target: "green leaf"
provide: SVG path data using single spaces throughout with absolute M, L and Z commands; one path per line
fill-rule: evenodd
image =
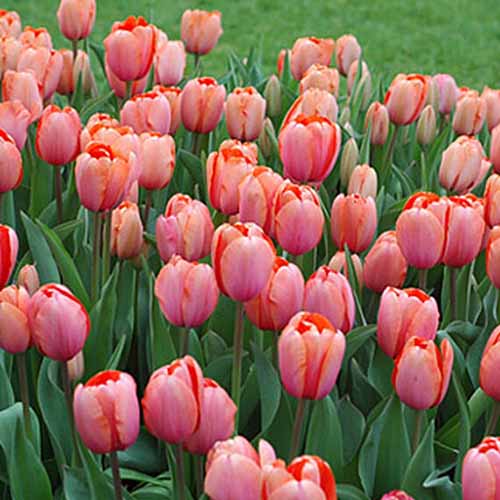
M 177 161 L 185 167 L 189 172 L 195 184 L 197 184 L 201 187 L 205 186 L 204 185 L 202 166 L 201 162 L 199 158 L 188 151 L 183 149 L 179 149 L 177 156 Z
M 384 397 L 391 394 L 393 390 L 391 379 L 394 366 L 394 361 L 380 349 L 376 349 L 374 357 L 368 369 L 368 377 L 370 381 Z
M 351 485 L 347 484 L 337 484 L 337 495 L 339 500 L 370 500 L 362 491 L 355 487 Z
M 344 464 L 349 464 L 355 457 L 363 438 L 366 425 L 364 414 L 349 400 L 348 396 L 344 396 L 337 404 L 337 410 L 342 429 L 343 437 L 342 441 L 343 445 Z
M 344 359 L 345 365 L 355 353 L 371 338 L 372 338 L 377 329 L 377 325 L 367 325 L 358 327 L 350 331 L 346 336 L 346 349 Z
M 5 367 L 4 360 L 0 356 L 0 411 L 7 408 L 15 403 L 15 399 L 13 390 L 10 381 L 10 379 Z
M 380 401 L 382 398 L 379 392 L 371 383 L 366 376 L 361 370 L 355 359 L 351 360 L 351 373 L 352 381 L 350 395 L 354 404 L 362 411 L 364 415 L 368 415 L 372 410 Z
M 282 395 L 278 412 L 273 423 L 266 433 L 266 438 L 273 446 L 276 451 L 277 456 L 288 456 L 290 445 L 290 436 L 292 435 L 293 421 L 293 417 L 288 396 L 282 388 Z
M 471 445 L 471 421 L 468 407 L 463 388 L 455 372 L 452 375 L 452 383 L 458 403 L 459 408 L 460 426 L 461 431 L 459 438 L 459 454 L 457 458 L 457 465 L 455 469 L 455 479 L 459 480 L 461 476 L 461 470 L 464 457 Z
M 118 343 L 106 366 L 106 370 L 114 370 L 118 369 L 119 364 L 124 351 L 125 346 L 127 338 L 126 336 L 122 336 L 118 342 Z
M 87 500 L 90 498 L 91 494 L 89 487 L 87 483 L 85 473 L 82 469 L 70 468 L 64 468 L 64 480 L 63 484 L 64 488 L 64 492 L 66 499 L 77 500 Z
M 130 447 L 123 451 L 118 452 L 119 461 L 121 466 L 148 474 L 154 475 L 163 472 L 167 466 L 163 447 L 159 445 L 157 440 L 152 436 L 145 429 L 141 429 L 137 441 Z

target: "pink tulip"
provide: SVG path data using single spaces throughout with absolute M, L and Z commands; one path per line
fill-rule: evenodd
M 20 151 L 24 148 L 27 136 L 27 131 L 31 117 L 29 111 L 17 100 L 15 101 L 7 101 L 0 103 L 0 128 L 6 132 L 14 140 L 17 147 Z
M 92 31 L 94 26 L 96 13 L 96 4 L 95 0 L 61 0 L 57 13 L 57 17 L 60 29 L 62 33 L 67 39 L 75 41 L 87 38 Z
M 384 103 L 388 110 L 391 121 L 397 125 L 407 125 L 412 123 L 417 120 L 426 103 L 428 88 L 428 81 L 424 76 L 417 74 L 406 75 L 400 73 L 392 82 L 386 94 Z
M 250 321 L 262 330 L 266 330 L 279 331 L 283 329 L 292 317 L 302 309 L 304 297 L 304 279 L 300 269 L 294 264 L 288 262 L 281 257 L 276 257 L 271 275 L 263 290 L 253 299 L 245 303 L 245 311 Z
M 85 446 L 95 453 L 103 454 L 127 449 L 135 443 L 139 434 L 140 426 L 140 411 L 136 391 L 136 384 L 132 376 L 123 372 L 112 370 L 108 370 L 99 373 L 90 378 L 84 385 L 80 384 L 75 388 L 73 407 L 76 428 Z
M 251 142 L 242 142 L 238 140 L 232 139 L 226 139 L 220 144 L 219 148 L 219 152 L 222 152 L 226 150 L 231 150 L 235 149 L 242 153 L 250 162 L 253 166 L 257 166 L 258 160 L 258 149 L 256 144 Z
M 164 87 L 160 85 L 153 86 L 153 92 L 160 93 L 166 97 L 170 105 L 171 115 L 170 128 L 168 133 L 171 135 L 175 134 L 180 124 L 181 120 L 181 105 L 182 89 L 175 87 Z
M 4 77 L 3 76 L 7 70 L 16 70 L 19 57 L 24 47 L 20 40 L 17 39 L 10 36 L 0 36 L 0 77 Z M 1 25 L 0 28 L 1 31 Z
M 144 94 L 140 94 L 136 95 L 126 102 L 120 112 L 120 120 L 123 125 L 131 126 L 138 135 L 144 132 L 156 132 L 162 134 L 169 134 L 171 117 L 170 105 L 167 99 L 160 93 L 152 91 Z
M 403 403 L 417 410 L 425 410 L 439 405 L 445 397 L 449 385 L 454 357 L 453 349 L 447 339 L 443 340 L 439 349 L 432 340 L 427 340 L 417 337 L 411 337 L 406 343 L 395 361 L 392 376 L 392 382 L 396 392 Z
M 474 135 L 479 133 L 483 126 L 487 113 L 486 100 L 481 97 L 477 91 L 469 90 L 463 94 L 457 101 L 456 108 L 452 123 L 453 129 L 458 135 Z
M 335 43 L 332 38 L 323 39 L 311 37 L 301 38 L 296 40 L 292 48 L 290 64 L 293 77 L 297 80 L 301 80 L 307 70 L 314 64 L 321 64 L 325 66 L 329 66 L 334 51 Z
M 446 74 L 438 74 L 433 77 L 433 82 L 437 84 L 439 96 L 439 112 L 442 114 L 447 115 L 451 113 L 456 104 L 458 97 L 458 88 L 453 76 Z
M 436 113 L 432 105 L 428 104 L 423 110 L 421 114 L 417 123 L 416 136 L 418 144 L 422 146 L 428 146 L 433 143 L 437 135 Z
M 349 280 L 349 269 L 345 253 L 346 252 L 338 250 L 334 255 L 329 261 L 328 266 L 331 270 L 341 273 Z M 351 259 L 358 284 L 362 287 L 363 285 L 363 265 L 359 256 L 355 254 L 351 254 Z
M 314 88 L 326 91 L 338 98 L 340 78 L 338 70 L 334 68 L 329 68 L 328 66 L 320 64 L 312 64 L 304 74 L 300 81 L 299 90 L 302 95 L 306 90 Z
M 325 500 L 325 496 L 321 488 L 311 480 L 307 479 L 301 480 L 290 480 L 285 483 L 276 490 L 274 492 L 269 498 L 269 500 Z
M 495 173 L 500 173 L 500 125 L 497 125 L 492 131 L 491 135 L 490 150 L 490 159 L 494 166 Z
M 171 180 L 174 173 L 176 153 L 175 152 L 175 142 L 171 136 L 167 135 L 163 135 L 153 132 L 148 132 L 140 134 L 141 146 L 141 164 L 142 166 L 139 178 L 139 185 L 148 190 L 157 190 L 165 188 Z
M 132 82 L 130 89 L 130 95 L 127 95 L 127 83 L 116 76 L 112 70 L 108 62 L 108 58 L 106 56 L 105 63 L 105 71 L 109 86 L 112 89 L 116 96 L 122 99 L 127 98 L 142 93 L 145 89 L 147 84 L 148 78 L 148 74 L 141 78 Z
M 30 114 L 30 123 L 36 121 L 41 115 L 43 108 L 41 90 L 34 73 L 32 71 L 22 72 L 9 70 L 5 72 L 2 84 L 2 93 L 3 101 L 19 101 L 27 109 Z
M 339 272 L 333 270 L 327 266 L 321 266 L 317 271 L 313 273 L 306 283 L 305 287 L 304 302 L 304 309 L 311 312 L 320 314 L 327 318 L 334 328 L 346 334 L 352 329 L 355 317 L 355 306 L 353 294 L 349 283 L 346 277 Z
M 273 205 L 273 233 L 282 248 L 293 255 L 301 255 L 308 252 L 317 246 L 322 236 L 324 224 L 324 217 L 317 193 L 310 186 L 293 184 L 288 180 L 281 184 L 276 193 Z
M 13 270 L 15 266 L 19 247 L 18 238 L 16 232 L 8 226 L 0 224 L 0 289 L 5 287 L 11 276 Z
M 166 41 L 158 46 L 154 56 L 154 78 L 155 82 L 166 86 L 177 85 L 183 79 L 186 62 L 186 55 L 184 45 L 182 41 Z
M 490 132 L 498 125 L 500 124 L 500 89 L 492 89 L 486 86 L 483 90 L 481 97 L 486 103 L 486 120 L 488 128 Z
M 24 265 L 19 271 L 17 278 L 17 283 L 19 287 L 24 287 L 31 297 L 40 287 L 39 275 L 34 265 Z
M 21 154 L 18 149 L 14 140 L 10 135 L 0 128 L 0 194 L 2 194 L 15 189 L 20 185 L 23 177 L 23 167 Z
M 382 500 L 415 500 L 409 495 L 401 490 L 394 490 L 385 494 L 381 499 Z
M 348 70 L 353 63 L 361 57 L 361 48 L 355 36 L 348 34 L 349 35 L 344 35 L 337 39 L 335 49 L 335 53 L 336 65 L 339 71 L 343 76 L 347 76 Z
M 24 46 L 29 47 L 37 48 L 42 47 L 52 50 L 53 46 L 51 36 L 46 28 L 34 28 L 30 26 L 26 26 L 23 31 L 18 38 Z
M 152 374 L 146 387 L 142 401 L 142 407 L 145 424 L 149 432 L 159 439 L 172 444 L 182 443 L 192 436 L 200 427 L 200 420 L 203 401 L 203 375 L 201 369 L 195 360 L 191 356 L 186 356 L 158 369 Z
M 254 87 L 237 88 L 228 95 L 225 110 L 226 120 L 226 124 L 230 137 L 244 141 L 253 141 L 257 139 L 262 131 L 266 108 L 266 101 L 258 92 Z
M 276 254 L 273 243 L 258 226 L 252 223 L 238 223 L 232 224 L 224 224 L 218 227 L 214 234 L 212 242 L 212 263 L 220 290 L 234 300 L 240 302 L 245 302 L 254 298 L 263 290 L 271 275 Z
M 314 116 L 315 115 L 327 118 L 332 122 L 336 122 L 338 114 L 338 106 L 335 96 L 327 91 L 316 88 L 311 88 L 306 90 L 297 98 L 288 111 L 282 123 L 282 129 L 301 115 L 308 117 Z
M 496 288 L 500 288 L 500 225 L 495 227 L 493 227 L 489 235 L 486 250 L 486 268 L 487 276 Z
M 480 385 L 482 390 L 489 396 L 496 401 L 500 401 L 500 385 L 498 379 L 497 370 L 498 364 L 500 360 L 499 355 L 500 352 L 498 343 L 500 339 L 500 327 L 496 327 L 492 332 L 484 349 L 482 356 L 480 367 Z
M 48 284 L 43 286 L 32 296 L 28 312 L 29 324 L 34 344 L 43 355 L 55 360 L 65 362 L 72 358 L 83 349 L 90 330 L 90 321 L 88 313 L 78 299 L 64 286 L 56 284 Z
M 12 285 L 0 291 L 0 348 L 12 354 L 25 352 L 31 346 L 31 334 L 27 318 L 30 300 L 30 296 L 24 287 Z
M 14 11 L 9 11 L 2 9 L 0 12 L 0 36 L 9 36 L 17 38 L 21 32 L 21 21 L 20 17 L 18 13 Z
M 143 244 L 143 234 L 144 230 L 137 204 L 124 201 L 112 212 L 111 227 L 111 255 L 116 255 L 120 260 L 132 259 L 139 256 L 141 252 Z
M 297 481 L 310 481 L 319 486 L 324 494 L 325 500 L 337 500 L 336 483 L 335 478 L 331 469 L 327 462 L 316 456 L 304 455 L 294 459 L 286 469 Z M 282 498 L 278 494 L 276 498 Z
M 367 64 L 363 61 L 361 68 L 361 75 L 358 77 L 359 69 L 359 60 L 354 60 L 348 69 L 347 80 L 347 87 L 348 95 L 352 96 L 355 91 L 354 98 L 357 99 L 358 93 L 361 89 L 363 91 L 362 108 L 364 109 L 368 106 L 372 93 L 372 77 Z M 357 79 L 358 79 L 357 88 L 355 89 L 355 85 Z
M 218 11 L 214 11 L 210 12 L 202 10 L 192 10 L 188 9 L 183 13 L 181 21 L 181 37 L 186 45 L 186 50 L 190 53 L 204 55 L 210 52 L 216 45 L 223 32 L 221 25 L 221 20 L 222 14 Z
M 375 199 L 377 195 L 377 174 L 375 169 L 366 164 L 362 164 L 355 167 L 350 177 L 348 187 L 348 194 L 358 194 L 364 198 L 370 197 Z
M 386 142 L 389 130 L 389 114 L 387 108 L 382 104 L 378 102 L 373 102 L 368 109 L 365 118 L 365 131 L 371 126 L 370 142 L 374 145 L 382 145 Z
M 318 400 L 327 396 L 335 384 L 344 356 L 346 342 L 343 333 L 338 330 L 323 316 L 317 313 L 301 312 L 293 317 L 280 335 L 278 344 L 280 373 L 285 390 L 294 397 Z

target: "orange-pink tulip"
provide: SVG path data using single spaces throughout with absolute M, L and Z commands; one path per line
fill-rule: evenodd
M 30 123 L 36 121 L 41 115 L 43 108 L 41 90 L 35 75 L 32 71 L 21 72 L 9 70 L 5 72 L 2 84 L 2 93 L 3 101 L 18 101 L 30 112 Z
M 500 226 L 495 226 L 491 231 L 489 235 L 486 250 L 486 270 L 488 277 L 496 288 L 500 288 Z
M 500 176 L 497 174 L 492 174 L 487 180 L 484 193 L 484 218 L 487 225 L 491 228 L 496 225 L 500 225 Z
M 30 296 L 24 287 L 12 285 L 0 291 L 0 348 L 12 354 L 25 352 L 31 346 L 31 335 L 28 320 L 28 312 L 30 300 Z
M 51 36 L 47 29 L 43 28 L 34 28 L 30 26 L 26 26 L 23 31 L 19 36 L 19 39 L 24 46 L 37 48 L 40 47 L 44 47 L 52 51 L 53 47 Z
M 340 80 L 339 71 L 335 68 L 331 68 L 321 64 L 313 64 L 304 74 L 300 81 L 299 90 L 302 95 L 306 90 L 314 88 L 327 91 L 332 94 L 338 97 Z
M 310 481 L 319 486 L 324 494 L 325 500 L 337 500 L 336 483 L 335 478 L 331 469 L 327 462 L 316 456 L 304 455 L 294 459 L 286 469 L 297 481 Z M 277 499 L 281 498 L 278 494 Z
M 362 164 L 355 167 L 350 177 L 348 185 L 348 194 L 358 194 L 365 198 L 371 197 L 375 199 L 377 195 L 377 173 L 375 169 L 366 164 Z
M 17 148 L 21 151 L 24 147 L 27 137 L 27 131 L 30 121 L 31 116 L 29 112 L 21 103 L 22 102 L 15 100 L 17 101 L 7 101 L 0 103 L 0 128 L 2 129 L 13 138 L 16 144 Z
M 389 113 L 386 107 L 382 104 L 378 102 L 373 102 L 368 108 L 365 119 L 365 130 L 368 130 L 369 126 L 371 126 L 370 141 L 373 145 L 382 145 L 386 142 L 389 130 Z
M 18 238 L 16 232 L 11 228 L 9 226 L 0 224 L 0 289 L 5 287 L 10 278 L 16 262 L 19 247 Z
M 186 50 L 190 53 L 204 55 L 210 52 L 216 45 L 223 32 L 221 25 L 221 13 L 217 11 L 192 10 L 188 9 L 183 13 L 181 21 L 181 37 L 186 45 Z
M 415 499 L 403 491 L 401 490 L 394 490 L 385 494 L 381 499 L 382 500 L 413 500 Z
M 183 78 L 186 64 L 186 55 L 184 45 L 182 41 L 170 41 L 166 40 L 157 47 L 154 58 L 154 79 L 156 83 L 167 86 L 177 85 Z
M 68 39 L 74 41 L 83 39 L 88 37 L 92 31 L 94 26 L 96 13 L 96 0 L 61 0 L 57 13 L 57 17 L 61 33 Z
M 500 333 L 500 327 L 496 327 L 491 334 L 484 349 L 480 365 L 480 385 L 482 390 L 489 396 L 496 401 L 500 401 L 500 384 L 498 378 L 498 368 L 500 361 L 500 351 L 499 347 Z
M 111 228 L 111 254 L 117 256 L 120 260 L 132 259 L 140 255 L 143 243 L 143 227 L 138 206 L 133 203 L 125 201 L 120 204 L 112 213 Z
M 36 267 L 33 265 L 24 265 L 19 271 L 17 278 L 17 285 L 26 289 L 30 296 L 34 294 L 40 287 L 40 282 L 38 273 Z
M 146 87 L 148 78 L 147 74 L 142 78 L 139 79 L 132 82 L 130 89 L 130 96 L 127 93 L 127 83 L 116 76 L 112 70 L 108 62 L 108 58 L 106 56 L 105 63 L 105 71 L 108 82 L 110 87 L 116 95 L 118 97 L 122 99 L 138 94 L 144 91 Z
M 446 74 L 438 74 L 433 76 L 433 82 L 438 86 L 439 100 L 439 111 L 441 114 L 448 115 L 452 111 L 456 104 L 458 97 L 458 88 L 453 76 Z
M 153 86 L 153 91 L 159 93 L 165 96 L 169 102 L 170 106 L 171 115 L 170 128 L 168 134 L 174 135 L 179 127 L 181 120 L 181 104 L 182 90 L 178 87 L 164 87 L 160 85 Z
M 266 104 L 265 100 L 254 87 L 237 87 L 228 96 L 225 108 L 226 122 L 227 129 L 229 134 L 232 138 L 244 141 L 253 141 L 257 139 L 262 130 L 265 116 Z
M 0 36 L 0 77 L 2 77 L 7 70 L 16 70 L 19 57 L 24 47 L 20 40 L 17 39 L 10 36 Z
M 473 90 L 468 90 L 460 96 L 457 102 L 452 124 L 454 131 L 460 135 L 474 135 L 479 133 L 483 126 L 486 116 L 487 111 L 486 100 L 481 97 L 477 91 Z
M 353 62 L 359 59 L 361 55 L 361 48 L 355 36 L 348 34 L 349 35 L 344 35 L 337 39 L 335 47 L 335 55 L 336 65 L 339 71 L 343 76 L 347 76 L 349 69 Z
M 328 263 L 328 267 L 334 271 L 341 273 L 349 280 L 349 268 L 345 253 L 344 251 L 338 250 L 332 257 Z M 351 254 L 351 259 L 358 284 L 362 287 L 363 285 L 363 265 L 359 256 L 355 254 Z
M 0 128 L 0 194 L 2 194 L 15 189 L 20 185 L 23 177 L 23 166 L 21 154 L 16 145 L 15 141 L 10 135 Z
M 166 97 L 162 94 L 154 91 L 136 95 L 125 103 L 120 112 L 120 120 L 122 124 L 130 126 L 138 134 L 145 132 L 156 132 L 162 134 L 169 134 L 171 117 L 170 105 Z
M 172 178 L 174 172 L 176 155 L 175 148 L 175 142 L 171 136 L 152 132 L 147 132 L 140 135 L 141 147 L 141 170 L 139 178 L 139 185 L 148 190 L 157 190 L 162 189 L 168 185 Z
M 9 11 L 2 9 L 0 11 L 0 36 L 9 36 L 17 38 L 21 32 L 21 20 L 19 14 L 15 11 Z
M 361 68 L 361 74 L 358 79 L 357 88 L 363 90 L 362 108 L 367 106 L 371 96 L 372 90 L 372 83 L 371 74 L 366 63 L 363 61 Z M 348 95 L 352 96 L 355 90 L 354 86 L 358 77 L 359 67 L 359 60 L 354 60 L 349 67 L 347 77 L 347 87 Z M 355 99 L 357 96 L 358 89 L 356 90 Z
M 333 53 L 335 45 L 334 40 L 330 38 L 322 39 L 314 37 L 308 37 L 306 38 L 300 38 L 296 40 L 292 48 L 290 62 L 292 75 L 297 80 L 301 80 L 307 70 L 314 64 L 320 64 L 325 66 L 329 66 Z
M 495 173 L 500 173 L 500 124 L 493 129 L 491 134 L 490 151 L 490 159 L 494 166 Z
M 328 119 L 332 122 L 336 122 L 338 114 L 338 106 L 335 96 L 325 90 L 314 88 L 310 88 L 300 95 L 292 105 L 284 118 L 281 129 L 283 129 L 291 122 L 301 115 L 308 117 L 316 115 L 324 117 Z
M 500 124 L 500 89 L 492 89 L 486 86 L 483 90 L 481 95 L 482 99 L 486 102 L 486 121 L 488 128 L 490 132 L 498 125 Z

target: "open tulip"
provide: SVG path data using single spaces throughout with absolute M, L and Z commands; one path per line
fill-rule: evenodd
M 450 381 L 454 356 L 452 346 L 446 338 L 442 341 L 439 350 L 433 340 L 427 340 L 417 337 L 411 337 L 406 343 L 395 361 L 392 376 L 392 383 L 397 394 L 403 403 L 417 410 L 425 410 L 439 405 L 445 397 Z
M 359 59 L 361 55 L 361 48 L 355 36 L 349 34 L 341 36 L 337 39 L 335 49 L 335 55 L 336 65 L 339 71 L 343 76 L 347 76 L 349 69 L 353 62 Z
M 57 17 L 60 29 L 62 33 L 67 39 L 75 41 L 87 38 L 90 34 L 94 26 L 96 13 L 96 4 L 95 0 L 61 0 L 57 13 Z
M 26 289 L 30 296 L 34 294 L 40 287 L 40 282 L 38 273 L 36 267 L 33 265 L 24 265 L 19 271 L 17 278 L 17 285 Z
M 19 36 L 19 39 L 24 46 L 36 48 L 40 47 L 44 47 L 52 50 L 53 46 L 51 36 L 47 29 L 42 27 L 40 28 L 35 28 L 30 26 L 26 26 L 23 31 Z
M 171 115 L 170 128 L 168 133 L 172 135 L 176 133 L 181 121 L 181 102 L 182 90 L 178 87 L 165 87 L 160 85 L 156 85 L 152 88 L 154 92 L 160 93 L 166 97 L 169 102 L 170 106 Z
M 123 260 L 135 258 L 140 255 L 143 244 L 143 227 L 138 206 L 133 203 L 125 201 L 120 204 L 112 213 L 111 228 L 111 254 Z
M 172 41 L 166 40 L 157 47 L 154 57 L 154 79 L 156 83 L 167 86 L 176 85 L 183 79 L 186 62 L 186 55 L 184 45 L 182 41 Z
M 472 90 L 468 90 L 460 96 L 457 102 L 452 124 L 454 131 L 460 135 L 473 135 L 478 134 L 482 127 L 486 117 L 487 110 L 486 105 L 486 101 L 481 97 L 477 91 Z
M 24 287 L 12 285 L 0 291 L 0 348 L 12 354 L 25 352 L 31 346 L 31 335 L 28 320 L 28 312 L 30 300 L 30 296 Z
M 488 87 L 484 87 L 481 97 L 486 103 L 486 121 L 488 128 L 490 132 L 498 125 L 500 124 L 500 89 L 492 89 Z
M 186 50 L 190 53 L 200 55 L 204 55 L 210 52 L 216 45 L 223 32 L 221 25 L 221 13 L 217 11 L 192 10 L 188 9 L 183 13 L 181 21 L 181 37 L 186 45 Z
M 136 95 L 126 102 L 120 112 L 120 120 L 122 124 L 130 126 L 138 134 L 145 132 L 156 132 L 162 134 L 167 134 L 170 129 L 171 114 L 170 105 L 167 99 L 160 93 L 153 91 Z
M 13 71 L 9 70 L 5 72 L 2 82 L 2 93 L 3 101 L 18 101 L 27 109 L 30 114 L 30 123 L 36 121 L 40 116 L 43 109 L 43 105 L 41 91 L 35 75 L 32 71 Z
M 266 104 L 265 100 L 254 87 L 238 87 L 228 95 L 225 110 L 226 120 L 226 124 L 230 137 L 244 141 L 255 141 L 261 133 L 265 116 Z
M 433 81 L 437 84 L 439 96 L 439 112 L 444 115 L 450 114 L 454 107 L 458 98 L 458 88 L 453 76 L 446 74 L 438 74 L 433 76 Z
M 495 226 L 491 231 L 489 235 L 486 250 L 486 270 L 488 277 L 496 288 L 500 288 L 500 226 Z
M 108 58 L 106 56 L 105 61 L 105 71 L 108 82 L 111 89 L 112 89 L 116 96 L 122 99 L 131 97 L 144 91 L 146 87 L 148 78 L 148 74 L 141 78 L 132 82 L 129 94 L 127 91 L 127 82 L 124 81 L 118 78 L 111 69 L 111 68 L 108 62 Z
M 348 185 L 348 194 L 358 194 L 365 198 L 371 197 L 375 199 L 377 195 L 377 174 L 375 169 L 366 164 L 355 166 L 350 177 Z
M 21 154 L 16 145 L 15 141 L 10 135 L 0 128 L 0 194 L 2 194 L 15 189 L 20 185 L 23 177 L 23 167 Z
M 319 64 L 313 64 L 306 71 L 300 81 L 299 90 L 302 95 L 306 90 L 314 88 L 326 91 L 338 97 L 340 80 L 339 71 L 335 68 L 331 68 L 325 65 Z
M 313 88 L 308 89 L 297 98 L 288 111 L 283 121 L 281 129 L 283 129 L 291 122 L 301 115 L 308 117 L 315 116 L 313 115 L 320 116 L 327 118 L 332 122 L 336 122 L 338 114 L 338 106 L 335 96 L 324 90 Z
M 374 145 L 382 145 L 386 142 L 389 130 L 389 114 L 387 108 L 382 104 L 378 102 L 373 102 L 368 108 L 365 119 L 365 131 L 371 126 L 370 142 Z
M 10 278 L 16 262 L 19 246 L 17 234 L 14 230 L 8 226 L 0 224 L 0 289 L 5 287 Z
M 337 500 L 336 483 L 335 478 L 331 469 L 327 462 L 316 456 L 304 455 L 294 459 L 286 469 L 297 481 L 302 481 L 307 480 L 311 481 L 321 488 L 324 494 L 325 500 Z M 282 498 L 276 494 L 276 498 Z
M 0 10 L 0 36 L 5 36 L 18 37 L 21 32 L 21 20 L 19 14 L 15 11 Z
M 220 144 L 219 148 L 219 152 L 227 150 L 235 149 L 241 152 L 250 162 L 253 166 L 257 166 L 258 160 L 258 149 L 256 144 L 251 142 L 242 142 L 238 140 L 232 139 L 226 139 Z
M 384 103 L 388 110 L 390 119 L 394 123 L 399 126 L 410 124 L 417 120 L 425 105 L 427 97 L 428 87 L 428 81 L 424 76 L 417 74 L 406 75 L 400 74 L 395 77 L 388 90 L 385 97 Z
M 73 407 L 76 428 L 85 446 L 93 452 L 102 454 L 125 450 L 135 443 L 139 434 L 140 424 L 140 415 L 139 404 L 136 393 L 136 384 L 133 378 L 129 374 L 115 370 L 106 370 L 95 375 L 84 384 L 80 384 L 75 388 Z
M 320 64 L 325 66 L 329 66 L 333 53 L 335 45 L 334 40 L 330 38 L 322 39 L 314 37 L 308 37 L 306 38 L 300 38 L 296 40 L 292 48 L 290 62 L 292 75 L 297 80 L 301 80 L 307 70 L 314 64 Z

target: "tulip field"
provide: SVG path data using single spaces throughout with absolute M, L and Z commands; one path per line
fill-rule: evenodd
M 113 24 L 105 27 L 97 0 L 63 0 L 45 12 L 9 5 L 0 17 L 0 500 L 492 500 L 500 498 L 500 96 L 498 72 L 452 72 L 446 64 L 419 73 L 402 63 L 392 73 L 372 62 L 373 44 L 355 31 L 335 36 L 320 26 L 265 55 L 254 41 L 241 53 L 227 41 L 225 12 L 187 8 L 172 31 L 152 16 L 128 16 L 128 4 L 116 2 Z M 46 16 L 48 29 L 35 24 Z

